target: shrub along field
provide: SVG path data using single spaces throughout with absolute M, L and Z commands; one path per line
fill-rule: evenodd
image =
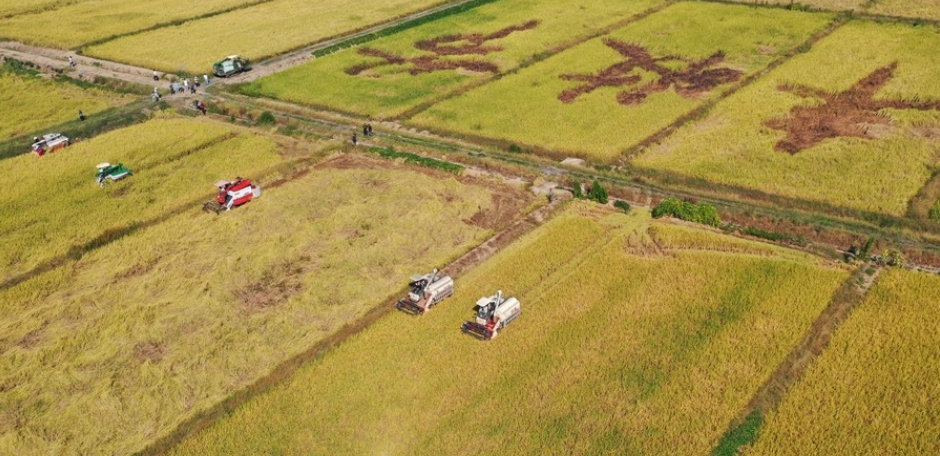
M 67 49 L 76 48 L 86 44 L 168 23 L 194 18 L 202 15 L 251 3 L 256 0 L 164 0 L 159 3 L 116 0 L 88 0 L 32 14 L 24 14 L 0 21 L 0 36 L 31 44 Z M 185 50 L 192 46 L 187 40 L 159 42 L 160 46 Z
M 413 274 L 444 265 L 477 244 L 534 200 L 521 191 L 496 183 L 401 165 L 380 159 L 340 158 L 306 168 L 285 169 L 279 181 L 262 180 L 263 197 L 221 216 L 203 213 L 190 197 L 209 191 L 214 180 L 252 172 L 275 158 L 269 140 L 241 133 L 213 143 L 207 138 L 227 134 L 225 128 L 187 127 L 175 120 L 151 122 L 135 130 L 111 134 L 59 154 L 59 161 L 82 161 L 81 166 L 64 166 L 55 176 L 67 179 L 71 188 L 53 193 L 38 190 L 32 208 L 47 214 L 25 229 L 42 232 L 49 240 L 78 238 L 70 224 L 90 224 L 102 231 L 117 219 L 130 220 L 128 213 L 155 217 L 169 201 L 187 194 L 190 208 L 85 253 L 78 261 L 71 261 L 0 292 L 0 454 L 131 454 L 173 430 L 182 422 L 270 372 L 274 368 L 391 297 Z M 138 175 L 109 189 L 86 192 L 80 188 L 93 187 L 86 164 L 112 158 L 118 148 Z M 141 137 L 131 150 L 122 150 L 120 138 Z M 69 220 L 51 214 L 51 206 L 68 212 Z M 150 134 L 162 132 L 163 141 L 154 141 Z M 209 141 L 212 145 L 196 151 L 192 148 Z M 2 220 L 21 217 L 3 213 Z
M 174 450 L 174 455 L 253 454 L 464 454 L 708 454 L 732 419 L 815 319 L 848 273 L 821 264 L 802 254 L 704 231 L 651 221 L 648 212 L 635 210 L 630 216 L 601 212 L 595 207 L 578 204 L 458 280 L 455 295 L 419 319 L 397 313 L 386 317 L 313 364 L 304 367 L 284 385 L 252 401 Z M 460 332 L 460 323 L 471 317 L 473 302 L 500 289 L 521 300 L 522 316 L 493 341 L 483 343 Z
M 508 0 L 501 0 L 471 9 L 463 13 L 328 56 L 242 86 L 242 92 L 384 118 L 393 117 L 419 105 L 516 68 L 542 53 L 589 36 L 597 31 L 665 2 L 661 0 L 643 0 L 627 2 Z
M 814 202 L 895 215 L 904 215 L 910 202 L 937 169 L 940 152 L 937 141 L 940 136 L 940 87 L 936 77 L 940 69 L 935 50 L 940 48 L 940 36 L 933 27 L 852 22 L 816 44 L 810 52 L 797 56 L 756 83 L 720 102 L 706 118 L 683 127 L 661 144 L 633 161 L 637 167 Z
M 217 180 L 264 169 L 281 161 L 273 141 L 247 133 L 238 133 L 221 124 L 181 119 L 158 119 L 102 135 L 39 158 L 31 154 L 0 161 L 0 172 L 16 183 L 0 194 L 0 238 L 5 246 L 0 252 L 0 279 L 5 280 L 69 253 L 73 248 L 91 242 L 105 231 L 117 232 L 185 205 L 191 205 L 212 195 Z M 135 175 L 101 189 L 95 182 L 96 165 L 101 162 L 124 163 Z
M 699 3 L 680 3 L 605 36 L 567 50 L 544 61 L 463 95 L 436 105 L 412 119 L 415 124 L 549 149 L 558 155 L 578 155 L 600 160 L 612 160 L 625 150 L 657 132 L 746 76 L 765 67 L 771 61 L 804 42 L 815 32 L 825 27 L 832 16 L 746 6 Z
M 873 449 L 883 449 L 895 454 L 923 455 L 940 454 L 940 387 L 936 375 L 940 359 L 937 348 L 940 344 L 940 333 L 936 323 L 940 317 L 940 278 L 921 273 L 893 270 L 882 273 L 869 293 L 868 297 L 836 333 L 830 346 L 784 399 L 778 410 L 767 417 L 757 442 L 747 455 L 870 454 Z
M 36 130 L 44 126 L 59 124 L 77 118 L 79 109 L 90 115 L 113 106 L 121 105 L 130 101 L 127 97 L 108 91 L 78 87 L 64 82 L 59 82 L 0 69 L 0 141 Z
M 256 60 L 284 53 L 327 38 L 361 29 L 443 3 L 445 0 L 384 0 L 380 2 L 364 2 L 357 0 L 334 0 L 298 2 L 294 0 L 275 0 L 232 12 L 126 37 L 86 49 L 87 55 L 170 71 L 197 73 L 208 71 L 213 63 L 230 54 L 239 54 L 252 60 Z

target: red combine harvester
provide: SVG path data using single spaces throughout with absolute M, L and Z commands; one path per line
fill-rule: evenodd
M 69 138 L 58 133 L 45 134 L 42 138 L 35 137 L 31 148 L 33 153 L 40 157 L 48 153 L 62 149 L 70 145 L 70 140 Z
M 234 181 L 219 181 L 215 185 L 219 190 L 218 194 L 215 199 L 204 204 L 203 211 L 212 211 L 217 214 L 223 210 L 227 211 L 234 207 L 240 206 L 262 195 L 259 187 L 252 184 L 251 179 L 244 179 L 239 177 Z

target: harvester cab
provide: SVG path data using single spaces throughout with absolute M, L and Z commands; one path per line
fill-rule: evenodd
M 97 171 L 95 176 L 96 182 L 100 187 L 104 187 L 105 184 L 123 179 L 128 176 L 132 175 L 132 171 L 120 163 L 112 165 L 112 164 L 105 162 L 97 165 Z
M 250 179 L 244 179 L 239 177 L 234 181 L 221 180 L 214 185 L 219 189 L 215 199 L 204 204 L 203 211 L 212 211 L 217 214 L 223 210 L 227 211 L 235 207 L 240 206 L 256 198 L 261 196 L 261 189 L 252 183 Z
M 398 309 L 413 315 L 419 315 L 427 312 L 430 308 L 446 298 L 452 296 L 454 289 L 454 282 L 451 277 L 444 275 L 440 275 L 438 269 L 434 269 L 431 273 L 424 275 L 415 275 L 411 277 L 411 282 L 409 283 L 410 291 L 407 297 L 398 301 L 396 305 Z
M 33 138 L 33 143 L 31 147 L 32 152 L 41 157 L 46 154 L 61 149 L 70 145 L 70 140 L 69 138 L 58 133 L 45 134 L 41 139 L 37 137 Z
M 213 65 L 213 74 L 217 77 L 223 78 L 227 77 L 251 70 L 251 66 L 248 60 L 237 55 L 231 55 Z
M 498 291 L 494 296 L 479 299 L 474 308 L 475 314 L 475 321 L 465 322 L 461 328 L 464 332 L 485 340 L 490 340 L 496 337 L 499 331 L 516 319 L 521 314 L 521 304 L 515 297 L 503 298 L 502 291 Z

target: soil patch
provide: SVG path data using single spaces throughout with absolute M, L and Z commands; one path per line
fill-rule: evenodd
M 794 106 L 788 116 L 765 121 L 765 126 L 786 132 L 786 137 L 776 144 L 775 150 L 793 155 L 812 147 L 829 138 L 850 137 L 869 139 L 877 139 L 892 122 L 891 118 L 880 111 L 888 109 L 940 110 L 940 101 L 902 100 L 883 100 L 875 98 L 879 90 L 893 79 L 899 63 L 895 62 L 885 67 L 879 68 L 844 92 L 832 93 L 804 86 L 785 84 L 778 86 L 778 90 L 792 93 L 804 98 L 814 98 L 822 100 L 821 104 L 810 106 Z
M 501 51 L 503 47 L 496 45 L 488 45 L 489 42 L 505 38 L 514 33 L 533 29 L 539 26 L 539 21 L 533 20 L 520 25 L 510 26 L 490 34 L 475 33 L 446 35 L 415 42 L 414 48 L 431 54 L 408 58 L 396 55 L 392 53 L 369 47 L 362 47 L 357 51 L 359 55 L 381 59 L 380 61 L 356 65 L 345 70 L 347 74 L 355 76 L 374 69 L 389 66 L 404 66 L 403 70 L 413 76 L 440 71 L 461 70 L 476 73 L 499 73 L 499 67 L 490 62 L 474 58 L 454 59 L 444 57 L 482 56 Z
M 580 86 L 563 91 L 557 98 L 564 103 L 572 103 L 581 96 L 604 87 L 612 87 L 617 88 L 641 83 L 643 77 L 635 71 L 640 70 L 654 74 L 655 79 L 649 83 L 619 93 L 617 97 L 619 103 L 627 106 L 640 104 L 650 95 L 672 89 L 682 96 L 688 98 L 695 98 L 721 85 L 737 81 L 743 76 L 743 72 L 730 68 L 719 67 L 725 60 L 724 52 L 719 51 L 704 59 L 696 60 L 674 55 L 654 57 L 643 47 L 607 37 L 603 43 L 627 59 L 595 74 L 565 74 L 560 76 L 563 80 L 584 82 Z
M 163 359 L 167 352 L 167 348 L 165 344 L 158 342 L 149 342 L 145 343 L 141 343 L 136 345 L 134 349 L 136 358 L 142 362 L 149 361 L 155 363 L 159 363 Z
M 463 221 L 467 224 L 484 229 L 489 230 L 508 225 L 520 211 L 523 205 L 528 202 L 528 199 L 515 197 L 509 194 L 492 193 L 492 206 L 485 209 L 481 209 L 470 218 Z
M 252 281 L 247 285 L 235 291 L 235 296 L 249 311 L 257 311 L 269 308 L 286 301 L 303 290 L 303 285 L 300 278 L 313 267 L 309 259 L 305 257 L 295 261 L 285 261 L 272 267 L 264 273 L 260 279 Z

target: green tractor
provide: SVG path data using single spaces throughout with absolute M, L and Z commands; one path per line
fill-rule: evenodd
M 237 55 L 232 55 L 221 61 L 217 62 L 213 65 L 213 74 L 217 77 L 224 78 L 251 70 L 251 66 L 248 60 Z
M 97 184 L 101 187 L 108 183 L 120 180 L 128 176 L 132 175 L 132 171 L 120 163 L 113 165 L 106 162 L 96 166 L 98 170 L 95 176 Z

